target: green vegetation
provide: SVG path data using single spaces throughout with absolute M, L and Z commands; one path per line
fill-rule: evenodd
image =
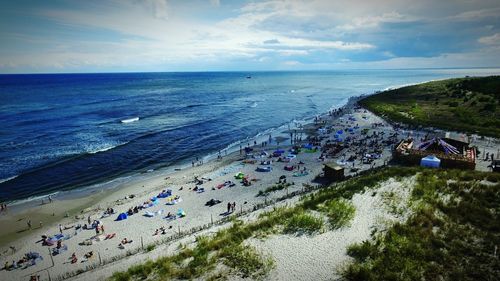
M 461 78 L 430 82 L 387 91 L 362 99 L 359 104 L 377 114 L 382 115 L 393 121 L 405 123 L 416 126 L 430 126 L 442 128 L 448 130 L 454 130 L 496 137 L 500 137 L 500 95 L 500 76 L 477 78 Z
M 349 223 L 354 217 L 355 213 L 355 209 L 354 205 L 350 201 L 343 199 L 335 199 L 326 202 L 326 203 L 319 206 L 319 210 L 323 212 L 328 216 L 330 225 L 334 229 L 340 228 L 349 224 Z
M 240 221 L 235 220 L 231 227 L 219 231 L 211 237 L 199 236 L 196 245 L 192 248 L 182 246 L 177 254 L 161 258 L 131 267 L 127 271 L 114 273 L 110 280 L 121 281 L 138 280 L 147 278 L 151 280 L 190 279 L 199 278 L 214 279 L 223 278 L 226 276 L 220 272 L 212 273 L 217 265 L 221 263 L 230 269 L 230 273 L 245 277 L 257 279 L 267 274 L 273 265 L 272 259 L 263 256 L 251 247 L 243 243 L 247 238 L 262 236 L 271 233 L 283 232 L 289 234 L 294 233 L 313 234 L 320 231 L 324 228 L 324 222 L 322 216 L 327 216 L 332 227 L 337 228 L 348 224 L 354 215 L 355 209 L 348 201 L 356 193 L 375 186 L 380 182 L 392 177 L 407 176 L 415 174 L 418 168 L 393 168 L 372 172 L 360 177 L 351 179 L 340 184 L 331 186 L 309 196 L 304 197 L 300 203 L 293 207 L 284 207 L 276 208 L 272 211 L 261 214 L 256 221 L 244 224 Z M 340 214 L 332 214 L 336 210 Z M 319 212 L 313 216 L 313 211 Z M 343 206 L 347 210 L 340 210 Z
M 350 201 L 353 195 L 378 186 L 382 182 L 392 178 L 398 179 L 419 174 L 411 198 L 415 213 L 406 224 L 396 224 L 384 234 L 378 233 L 374 242 L 366 242 L 349 247 L 348 252 L 356 261 L 345 270 L 345 278 L 353 280 L 395 280 L 442 279 L 487 279 L 499 274 L 499 260 L 493 257 L 494 246 L 500 243 L 498 213 L 500 209 L 499 190 L 500 174 L 460 171 L 429 170 L 416 167 L 411 168 L 393 167 L 370 172 L 324 189 L 305 197 L 295 207 L 280 207 L 260 215 L 257 220 L 247 223 L 235 219 L 230 227 L 221 230 L 210 236 L 199 236 L 193 247 L 181 246 L 176 254 L 131 267 L 127 271 L 115 273 L 110 279 L 118 281 L 146 279 L 150 280 L 195 279 L 219 280 L 235 274 L 243 278 L 261 279 L 273 268 L 273 260 L 244 242 L 250 238 L 264 236 L 269 233 L 301 234 L 312 235 L 324 230 L 326 217 L 331 228 L 338 228 L 349 224 L 356 212 Z M 480 183 L 486 177 L 490 184 Z
M 275 191 L 282 190 L 289 187 L 289 186 L 294 185 L 291 183 L 279 183 L 265 189 L 264 191 L 260 190 L 257 195 L 257 197 L 262 196 L 266 196 L 270 193 Z
M 284 231 L 286 233 L 293 233 L 302 232 L 310 234 L 319 231 L 323 228 L 324 222 L 323 224 L 323 219 L 316 217 L 303 211 L 302 211 L 295 214 L 287 220 Z
M 344 271 L 344 277 L 349 280 L 496 280 L 500 273 L 500 262 L 494 254 L 495 248 L 500 242 L 500 221 L 498 216 L 500 211 L 500 175 L 470 171 L 440 170 L 423 170 L 417 177 L 417 182 L 411 197 L 415 212 L 405 224 L 396 224 L 385 233 L 376 237 L 374 241 L 351 245 L 347 253 L 356 260 Z M 486 178 L 494 183 L 486 184 L 480 181 Z

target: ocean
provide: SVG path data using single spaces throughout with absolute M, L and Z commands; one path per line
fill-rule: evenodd
M 116 184 L 146 173 L 190 164 L 195 157 L 206 158 L 222 150 L 237 150 L 241 141 L 244 146 L 256 136 L 265 136 L 277 133 L 292 122 L 306 119 L 344 105 L 349 97 L 371 93 L 391 87 L 444 78 L 496 74 L 500 73 L 498 69 L 421 69 L 417 70 L 370 70 L 299 72 L 236 72 L 68 74 L 0 75 L 0 201 L 12 202 L 65 191 Z

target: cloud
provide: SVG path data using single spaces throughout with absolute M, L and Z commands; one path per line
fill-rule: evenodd
M 263 44 L 279 44 L 280 42 L 279 40 L 275 39 L 269 39 L 271 40 L 267 40 L 263 41 Z
M 144 2 L 140 1 L 137 3 L 143 3 L 150 9 L 152 13 L 156 18 L 163 19 L 168 19 L 169 17 L 169 9 L 168 5 L 167 0 L 145 0 Z
M 370 44 L 364 43 L 354 42 L 332 41 L 325 41 L 313 40 L 298 38 L 280 38 L 279 45 L 284 46 L 290 48 L 297 48 L 320 49 L 324 49 L 324 48 L 328 49 L 349 50 L 354 51 L 359 50 L 363 50 L 375 48 L 375 46 Z
M 325 67 L 345 67 L 359 65 L 382 65 L 409 67 L 422 64 L 419 60 L 442 67 L 456 64 L 442 57 L 447 54 L 469 65 L 475 60 L 478 66 L 493 61 L 500 56 L 498 45 L 500 31 L 498 23 L 500 10 L 495 0 L 463 0 L 459 1 L 363 0 L 281 0 L 239 2 L 199 1 L 132 0 L 70 2 L 63 6 L 47 1 L 36 2 L 30 8 L 14 3 L 9 8 L 0 3 L 0 21 L 2 41 L 0 48 L 0 72 L 10 68 L 22 69 L 23 65 L 43 69 L 57 68 L 134 69 L 186 69 L 205 67 L 209 70 L 220 65 L 227 66 L 227 70 L 245 68 L 253 63 L 263 68 L 284 65 L 283 60 L 301 62 L 296 67 L 304 68 Z M 17 21 L 12 19 L 22 15 Z M 466 60 L 467 55 L 474 59 Z
M 482 37 L 478 39 L 478 42 L 482 44 L 489 45 L 500 45 L 500 33 L 496 33 L 496 34 L 489 36 Z
M 483 9 L 467 11 L 458 14 L 453 16 L 449 17 L 449 19 L 463 21 L 470 21 L 481 20 L 487 18 L 498 18 L 500 14 L 500 7 L 496 7 L 496 8 Z

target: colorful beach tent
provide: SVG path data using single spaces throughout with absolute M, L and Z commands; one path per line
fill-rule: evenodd
M 127 219 L 127 214 L 125 213 L 120 213 L 117 218 L 116 220 L 119 221 Z
M 420 165 L 423 167 L 438 168 L 439 168 L 441 160 L 432 154 L 421 159 Z

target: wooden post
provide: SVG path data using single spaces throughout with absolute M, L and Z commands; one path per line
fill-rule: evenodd
M 211 213 L 211 225 L 213 225 L 213 215 Z
M 141 235 L 141 247 L 143 251 L 144 249 L 143 238 Z
M 178 225 L 178 229 L 179 237 L 181 235 L 180 226 L 181 225 Z
M 53 268 L 55 264 L 53 258 L 50 248 L 48 248 L 49 254 L 50 258 L 51 257 L 52 266 Z
M 101 256 L 99 251 L 98 250 L 99 264 L 100 265 L 102 265 L 102 261 Z

